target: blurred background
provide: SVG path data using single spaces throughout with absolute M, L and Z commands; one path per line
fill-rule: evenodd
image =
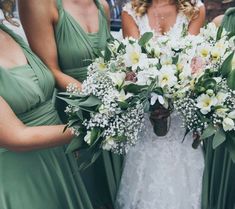
M 203 1 L 206 7 L 207 11 L 207 19 L 208 23 L 210 21 L 217 16 L 222 14 L 230 7 L 235 7 L 235 0 L 205 0 Z M 126 1 L 124 0 L 107 0 L 110 6 L 111 12 L 111 29 L 114 31 L 119 31 L 119 30 L 121 26 L 121 19 L 120 17 L 121 13 L 121 9 L 123 5 Z
M 204 0 L 205 5 L 207 10 L 207 19 L 208 23 L 210 21 L 215 17 L 225 12 L 227 8 L 231 7 L 235 7 L 235 0 Z M 128 1 L 129 0 L 107 0 L 110 6 L 111 14 L 111 30 L 114 31 L 119 31 L 121 27 L 121 10 L 124 3 Z M 13 12 L 12 13 L 16 18 L 18 17 L 17 8 L 17 0 L 0 0 L 0 4 L 5 4 L 6 7 L 9 7 L 9 13 Z M 0 20 L 3 19 L 4 15 L 0 9 Z M 7 14 L 10 15 L 12 14 Z

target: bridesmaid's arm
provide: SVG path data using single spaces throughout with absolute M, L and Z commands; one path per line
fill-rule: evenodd
M 193 19 L 191 21 L 189 25 L 189 26 L 188 30 L 189 34 L 193 35 L 197 35 L 200 31 L 200 28 L 203 27 L 204 23 L 205 23 L 206 11 L 205 6 L 203 5 L 201 6 L 200 6 L 199 10 L 199 14 Z
M 28 127 L 23 124 L 17 117 L 9 106 L 1 96 L 0 98 L 0 146 L 13 151 L 19 152 L 47 148 L 69 143 L 73 136 L 70 130 L 68 128 L 63 134 L 64 125 L 43 126 L 33 127 Z
M 109 5 L 106 0 L 101 0 L 101 4 L 103 5 L 104 11 L 105 12 L 108 23 L 110 26 L 110 18 L 111 18 Z
M 75 83 L 79 87 L 81 87 L 81 83 L 75 79 L 63 73 L 60 68 L 58 63 L 58 59 L 57 48 L 55 39 L 54 34 L 54 27 L 58 20 L 58 12 L 54 0 L 40 0 L 40 2 L 37 0 L 20 0 L 19 3 L 19 10 L 21 21 L 31 48 L 42 60 L 51 70 L 56 80 L 57 86 L 64 91 L 69 83 Z
M 132 37 L 136 39 L 139 39 L 140 35 L 139 30 L 134 20 L 127 12 L 123 11 L 122 14 L 122 27 L 123 35 L 124 39 L 126 37 Z

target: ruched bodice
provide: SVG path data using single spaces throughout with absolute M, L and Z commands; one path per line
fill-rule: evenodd
M 85 80 L 87 76 L 87 68 L 95 57 L 95 51 L 101 51 L 105 49 L 107 42 L 111 37 L 107 19 L 103 6 L 99 0 L 94 0 L 95 3 L 98 9 L 99 27 L 98 31 L 95 33 L 87 33 L 81 26 L 78 21 L 73 18 L 63 7 L 62 0 L 57 0 L 57 5 L 59 17 L 58 21 L 54 29 L 54 33 L 57 47 L 58 58 L 60 67 L 63 72 L 81 82 Z M 95 208 L 99 208 L 114 201 L 121 173 L 121 160 L 119 156 L 115 156 L 107 152 L 103 152 L 101 157 L 90 167 L 81 173 L 91 200 Z M 56 107 L 63 122 L 67 122 L 64 112 L 66 104 L 62 101 L 56 99 Z
M 75 159 L 72 155 L 65 155 L 65 146 L 58 146 L 56 147 L 23 152 L 15 152 L 0 147 L 0 208 L 3 209 L 78 209 L 91 209 L 92 207 L 86 194 L 83 192 L 84 186 L 77 170 Z M 55 125 L 61 123 L 57 113 L 51 100 L 54 89 L 54 79 L 50 71 L 30 49 L 24 41 L 4 26 L 0 24 L 0 29 L 8 33 L 21 47 L 28 61 L 28 64 L 10 69 L 5 69 L 0 66 L 0 95 L 10 106 L 20 120 L 28 126 Z M 36 136 L 33 140 L 37 140 Z M 14 131 L 14 126 L 11 130 Z
M 108 27 L 106 16 L 103 7 L 98 0 L 94 0 L 99 10 L 99 29 L 97 33 L 87 33 L 73 17 L 69 13 L 65 11 L 62 4 L 62 0 L 57 0 L 57 4 L 59 15 L 59 19 L 57 24 L 55 28 L 55 35 L 58 53 L 59 63 L 62 70 L 67 74 L 75 78 L 80 81 L 83 81 L 86 77 L 87 66 L 89 65 L 94 57 L 94 49 L 102 50 L 106 47 L 107 41 L 110 37 L 110 33 Z

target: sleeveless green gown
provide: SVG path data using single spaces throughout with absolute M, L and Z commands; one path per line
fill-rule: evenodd
M 63 145 L 57 147 L 24 152 L 14 152 L 0 147 L 0 209 L 93 209 L 86 192 L 83 182 L 76 169 L 76 162 L 73 156 L 69 156 L 65 154 Z M 51 100 L 54 89 L 54 79 L 51 73 L 41 61 L 32 52 L 24 41 L 4 26 L 0 24 L 0 28 L 9 34 L 21 47 L 28 61 L 27 65 L 17 67 L 10 69 L 5 69 L 0 66 L 0 95 L 11 107 L 20 120 L 28 126 L 54 125 L 61 123 L 57 113 Z
M 99 29 L 97 33 L 86 33 L 79 24 L 63 7 L 62 0 L 57 0 L 57 5 L 59 16 L 58 22 L 54 30 L 57 47 L 58 57 L 60 67 L 64 73 L 71 76 L 81 82 L 85 80 L 87 76 L 87 66 L 91 63 L 94 56 L 94 49 L 99 50 L 104 49 L 107 43 L 107 40 L 111 38 L 105 13 L 103 7 L 98 0 L 94 0 L 99 11 Z M 120 156 L 112 154 L 108 152 L 102 152 L 102 154 L 95 163 L 85 170 L 80 172 L 82 176 L 90 198 L 95 209 L 105 205 L 112 205 L 115 201 L 122 169 L 122 160 Z M 66 117 L 64 113 L 65 105 L 63 101 L 57 100 L 56 103 L 56 107 L 63 122 L 66 122 Z
M 212 139 L 207 139 L 205 146 L 205 170 L 203 180 L 202 205 L 202 209 L 235 209 L 235 164 L 232 160 L 226 146 L 226 143 L 224 143 L 220 146 L 214 150 L 212 147 Z M 227 31 L 235 33 L 235 8 L 231 8 L 226 11 L 225 15 L 222 22 L 222 25 Z

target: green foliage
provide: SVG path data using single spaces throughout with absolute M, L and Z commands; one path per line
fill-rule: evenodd
M 234 54 L 234 52 L 232 52 L 225 60 L 222 65 L 220 70 L 221 74 L 225 77 L 229 76 L 228 75 L 232 70 L 232 62 Z
M 139 42 L 139 45 L 143 47 L 144 45 L 145 47 L 145 44 L 149 42 L 149 40 L 153 37 L 153 33 L 151 32 L 147 32 L 143 34 L 141 38 L 140 37 L 138 44 Z
M 213 149 L 215 149 L 220 145 L 226 140 L 226 136 L 224 130 L 223 132 L 222 128 L 221 128 L 217 130 L 214 136 L 213 141 L 213 145 L 212 143 Z
M 209 136 L 213 136 L 216 132 L 216 130 L 214 126 L 213 125 L 209 125 L 203 132 L 201 136 L 201 139 L 205 139 L 211 137 Z

